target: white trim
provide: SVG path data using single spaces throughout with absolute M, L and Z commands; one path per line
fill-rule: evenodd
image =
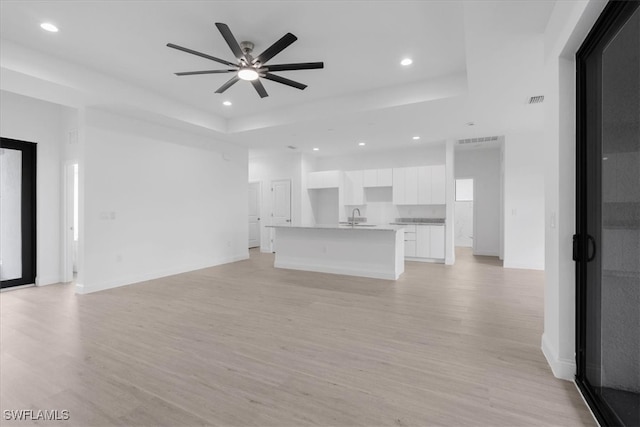
M 406 262 L 407 261 L 419 262 L 430 263 L 437 263 L 444 264 L 445 260 L 443 259 L 424 258 L 416 257 L 411 257 L 409 256 L 404 258 Z
M 354 276 L 365 277 L 377 279 L 392 280 L 397 280 L 401 274 L 396 275 L 392 273 L 381 272 L 381 271 L 364 270 L 342 267 L 324 266 L 320 266 L 316 264 L 308 264 L 289 262 L 277 261 L 273 264 L 275 268 L 279 268 L 296 270 L 317 272 L 335 274 Z
M 541 341 L 541 349 L 555 377 L 561 379 L 569 381 L 573 381 L 576 373 L 576 368 L 575 361 L 571 360 L 563 359 L 558 358 L 555 351 L 553 351 L 551 344 L 548 342 L 547 335 L 543 333 Z
M 65 283 L 60 277 L 42 277 L 38 276 L 37 278 L 36 276 L 36 281 L 35 285 L 38 286 L 45 286 L 54 284 Z
M 479 252 L 474 252 L 473 255 L 478 256 L 488 256 L 499 257 L 499 252 L 493 251 L 477 251 Z
M 194 265 L 152 273 L 132 276 L 121 279 L 92 284 L 89 286 L 80 283 L 76 284 L 76 294 L 86 294 L 114 288 L 133 284 L 141 282 L 165 277 L 189 272 L 244 260 L 249 259 L 248 250 L 245 254 L 219 258 L 212 262 L 204 265 Z

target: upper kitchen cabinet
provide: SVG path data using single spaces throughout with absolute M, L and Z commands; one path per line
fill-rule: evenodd
M 364 171 L 360 170 L 358 171 L 349 171 L 345 172 L 344 189 L 344 205 L 364 205 L 364 190 L 363 185 L 364 175 Z
M 340 171 L 336 170 L 326 171 L 312 172 L 308 174 L 307 184 L 307 188 L 310 189 L 339 188 L 340 184 Z
M 392 199 L 394 204 L 401 205 L 414 205 L 418 204 L 418 167 L 406 167 L 404 168 L 394 168 L 392 174 L 393 184 Z
M 436 165 L 434 166 L 423 166 L 418 168 L 418 204 L 425 205 L 441 205 L 446 203 L 445 196 L 445 165 Z
M 391 187 L 393 182 L 392 177 L 392 169 L 388 168 L 389 169 L 371 169 L 363 171 L 363 187 L 367 188 L 374 187 Z

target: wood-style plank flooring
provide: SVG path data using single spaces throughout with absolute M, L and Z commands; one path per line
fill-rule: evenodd
M 595 425 L 573 384 L 554 378 L 540 350 L 543 319 L 543 272 L 503 269 L 493 258 L 472 256 L 468 250 L 460 250 L 455 266 L 411 262 L 398 282 L 277 269 L 273 269 L 273 256 L 252 251 L 249 260 L 82 296 L 75 296 L 73 286 L 61 284 L 0 293 L 1 321 L 0 410 L 69 410 L 69 421 L 40 421 L 40 425 L 91 426 L 194 426 L 198 425 L 261 426 L 572 426 Z M 6 421 L 2 411 L 0 425 L 26 425 L 30 423 Z

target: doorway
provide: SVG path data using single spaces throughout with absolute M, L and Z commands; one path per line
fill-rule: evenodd
M 469 178 L 455 180 L 455 246 L 460 247 L 474 247 L 474 179 Z
M 271 225 L 291 225 L 291 180 L 287 179 L 283 179 L 281 180 L 274 180 L 271 182 L 272 204 Z M 270 251 L 275 252 L 276 248 L 273 229 L 270 229 Z
M 610 1 L 576 55 L 578 110 L 577 118 L 576 201 L 576 234 L 574 238 L 574 259 L 576 263 L 576 357 L 577 369 L 576 382 L 600 425 L 640 426 L 640 6 L 640 2 L 622 2 Z
M 248 232 L 249 236 L 248 247 L 249 249 L 259 247 L 261 239 L 260 236 L 261 231 L 260 228 L 260 214 L 261 208 L 260 204 L 261 196 L 261 182 L 251 182 L 248 187 L 248 222 L 249 230 Z
M 1 288 L 35 284 L 36 278 L 36 167 L 37 145 L 33 143 L 5 138 L 0 138 L 0 236 L 0 282 Z

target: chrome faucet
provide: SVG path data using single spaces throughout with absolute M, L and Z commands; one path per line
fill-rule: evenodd
M 356 222 L 355 212 L 357 211 L 358 212 L 358 216 L 362 216 L 361 215 L 359 208 L 355 208 L 352 210 L 351 223 L 352 227 L 354 227 Z

